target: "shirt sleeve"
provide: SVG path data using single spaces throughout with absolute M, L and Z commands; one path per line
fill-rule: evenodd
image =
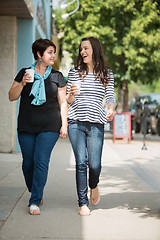
M 64 78 L 62 73 L 60 72 L 59 71 L 58 78 L 58 87 L 62 88 L 62 87 L 66 86 L 66 82 Z
M 14 80 L 20 83 L 21 82 L 24 75 L 25 71 L 26 68 L 22 68 L 18 73 L 15 78 Z
M 110 79 L 108 85 L 107 85 L 105 90 L 106 102 L 107 106 L 111 103 L 115 104 L 116 105 L 115 97 L 114 86 L 114 78 L 112 70 L 108 70 L 109 78 Z

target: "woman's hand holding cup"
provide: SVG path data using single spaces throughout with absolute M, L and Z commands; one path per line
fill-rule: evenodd
M 71 86 L 70 89 L 70 95 L 76 95 L 80 94 L 81 81 L 74 81 Z
M 33 69 L 26 69 L 26 71 L 23 77 L 22 81 L 22 85 L 25 86 L 27 82 L 28 83 L 32 83 L 34 80 L 34 70 Z M 31 72 L 28 71 L 30 70 Z
M 81 81 L 73 81 L 72 85 L 70 87 L 70 91 L 68 97 L 67 95 L 67 99 L 68 103 L 72 103 L 74 100 L 74 96 L 80 94 Z

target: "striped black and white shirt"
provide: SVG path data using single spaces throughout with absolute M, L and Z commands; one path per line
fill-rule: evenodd
M 83 121 L 87 121 L 93 123 L 100 123 L 102 124 L 107 123 L 106 117 L 106 113 L 102 105 L 104 97 L 105 96 L 107 106 L 111 103 L 115 104 L 114 82 L 114 77 L 112 71 L 113 70 L 108 70 L 108 75 L 109 73 L 110 80 L 107 86 L 105 88 L 102 83 L 99 82 L 99 80 L 95 80 L 95 75 L 92 73 L 88 73 L 88 75 L 82 80 L 79 76 L 79 75 L 78 71 L 74 69 L 76 68 L 71 68 L 68 75 L 67 94 L 68 95 L 70 90 L 70 86 L 74 83 L 74 81 L 80 80 L 81 82 L 80 94 L 74 96 L 74 101 L 70 104 L 68 112 L 68 119 Z

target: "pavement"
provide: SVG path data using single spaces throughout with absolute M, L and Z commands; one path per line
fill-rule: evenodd
M 95 206 L 89 205 L 91 212 L 91 216 L 79 216 L 75 183 L 75 166 L 73 153 L 68 139 L 63 140 L 59 139 L 53 151 L 50 164 L 48 179 L 44 193 L 44 203 L 41 207 L 41 215 L 37 216 L 31 216 L 28 212 L 28 201 L 30 196 L 25 186 L 21 168 L 21 154 L 10 154 L 0 153 L 0 240 L 65 240 L 160 240 L 160 137 L 155 137 L 155 140 L 148 137 L 145 143 L 148 150 L 142 150 L 143 143 L 143 139 L 140 135 L 136 137 L 129 143 L 125 140 L 117 140 L 113 144 L 111 135 L 105 136 L 102 160 L 102 171 L 100 179 L 99 188 L 101 198 L 99 203 Z

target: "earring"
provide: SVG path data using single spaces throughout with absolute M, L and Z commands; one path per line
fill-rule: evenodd
M 39 63 L 41 64 L 42 63 L 42 59 L 39 59 Z

